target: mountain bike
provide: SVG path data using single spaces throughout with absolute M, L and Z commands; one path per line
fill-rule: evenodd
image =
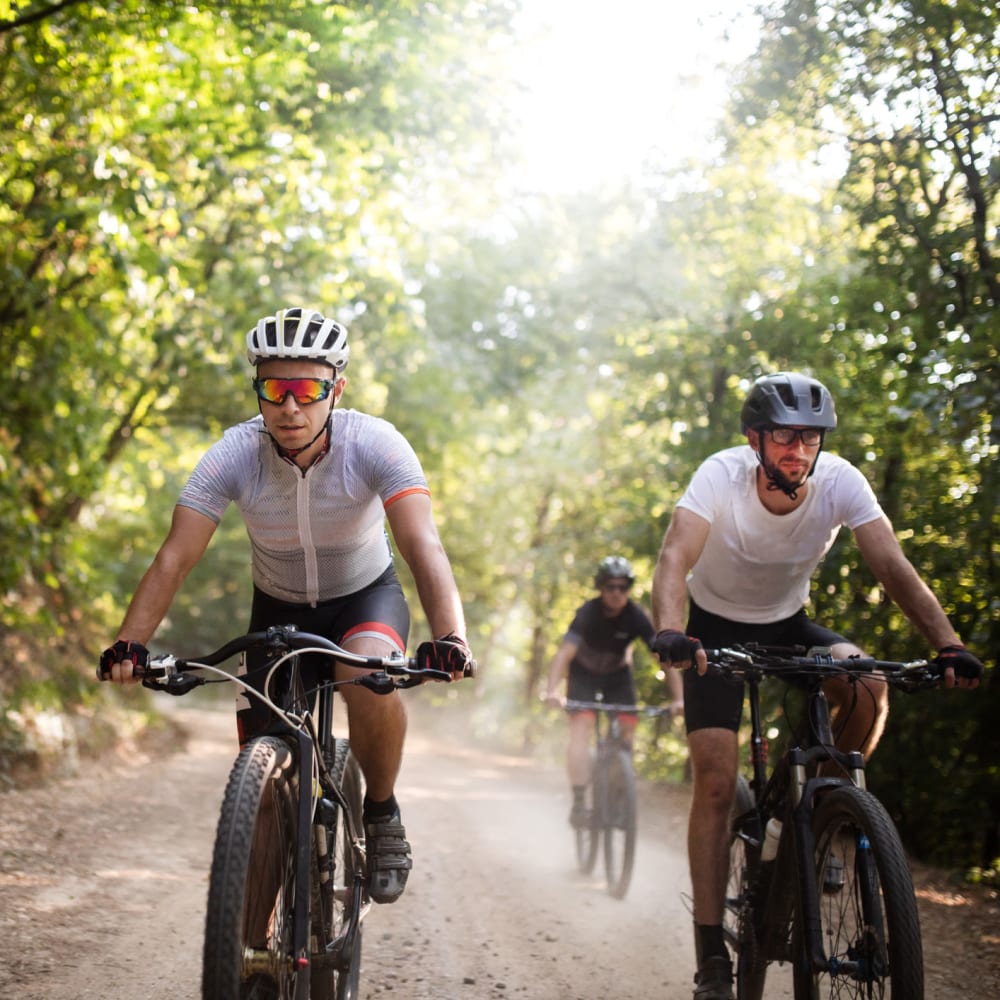
M 427 679 L 450 681 L 449 673 L 415 667 L 415 660 L 398 655 L 364 656 L 346 651 L 325 638 L 288 625 L 239 636 L 208 655 L 189 658 L 157 655 L 135 673 L 146 687 L 179 696 L 208 683 L 234 683 L 269 707 L 273 717 L 265 732 L 244 744 L 233 765 L 223 797 L 210 871 L 203 957 L 202 994 L 205 1000 L 350 1000 L 358 996 L 363 921 L 371 908 L 362 806 L 364 782 L 348 741 L 333 735 L 333 694 L 337 687 L 357 684 L 379 695 L 414 686 Z M 301 656 L 320 656 L 374 672 L 341 681 L 328 680 L 309 692 L 304 688 Z M 265 650 L 262 691 L 217 665 L 253 647 Z
M 917 906 L 905 853 L 893 821 L 878 799 L 865 787 L 864 757 L 858 752 L 843 753 L 834 747 L 828 702 L 822 690 L 823 681 L 830 676 L 868 677 L 907 692 L 937 685 L 937 668 L 926 660 L 904 663 L 866 658 L 833 659 L 828 649 L 783 648 L 748 645 L 706 651 L 711 669 L 745 681 L 750 709 L 750 758 L 753 776 L 738 775 L 732 822 L 729 873 L 724 918 L 726 940 L 735 955 L 737 1000 L 761 1000 L 770 963 L 791 963 L 795 1000 L 818 1000 L 822 997 L 889 997 L 922 1000 L 924 993 L 922 947 Z M 759 685 L 765 677 L 781 677 L 804 689 L 807 698 L 804 720 L 770 774 L 760 712 Z
M 607 890 L 613 898 L 623 899 L 628 891 L 634 866 L 637 825 L 637 794 L 631 747 L 625 741 L 621 731 L 620 714 L 656 716 L 671 713 L 669 708 L 569 700 L 564 704 L 567 711 L 593 711 L 597 717 L 592 776 L 585 792 L 586 822 L 574 828 L 578 869 L 583 874 L 590 874 L 594 869 L 602 841 Z

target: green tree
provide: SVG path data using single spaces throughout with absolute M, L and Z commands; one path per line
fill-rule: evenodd
M 888 6 L 859 0 L 838 4 L 795 1 L 771 6 L 759 52 L 745 69 L 734 106 L 734 134 L 747 137 L 777 124 L 827 163 L 839 163 L 837 204 L 856 227 L 852 268 L 815 299 L 835 305 L 827 329 L 840 356 L 832 379 L 842 417 L 836 445 L 868 473 L 918 569 L 938 594 L 963 637 L 984 655 L 998 648 L 997 581 L 998 484 L 995 403 L 998 393 L 997 264 L 995 254 L 1000 147 L 997 62 L 1000 27 L 995 9 L 975 3 L 908 0 Z M 994 684 L 974 696 L 898 701 L 887 738 L 871 769 L 910 842 L 926 853 L 954 854 L 971 837 L 986 863 L 1000 852 L 1000 749 L 992 722 L 998 707 Z M 923 652 L 912 631 L 878 591 L 853 548 L 836 549 L 819 577 L 819 605 L 854 634 L 892 656 Z M 913 777 L 911 748 L 918 734 L 926 755 L 919 781 Z M 956 813 L 927 820 L 927 802 L 954 802 Z M 956 747 L 976 748 L 961 757 Z
M 481 85 L 491 65 L 465 45 L 477 38 L 501 38 L 512 10 L 505 4 L 318 4 L 153 5 L 124 0 L 100 6 L 59 4 L 0 9 L 0 288 L 0 385 L 5 401 L 5 426 L 0 435 L 0 583 L 10 595 L 1 620 L 11 626 L 31 612 L 25 595 L 38 586 L 59 595 L 65 585 L 85 583 L 86 567 L 67 563 L 66 543 L 84 505 L 138 429 L 179 421 L 208 429 L 234 419 L 240 333 L 258 316 L 288 302 L 327 304 L 375 339 L 404 311 L 397 257 L 410 238 L 398 202 L 400 189 L 420 190 L 420 172 L 449 156 L 452 177 L 463 170 L 463 149 L 490 139 L 496 91 Z

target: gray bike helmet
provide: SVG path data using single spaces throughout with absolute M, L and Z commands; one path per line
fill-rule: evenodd
M 349 357 L 346 328 L 332 319 L 325 317 L 317 311 L 294 307 L 277 311 L 275 315 L 260 319 L 254 328 L 249 331 L 246 338 L 247 354 L 250 364 L 255 366 L 264 361 L 275 359 L 294 359 L 316 361 L 330 366 L 338 373 L 346 367 Z
M 623 557 L 614 555 L 604 558 L 598 568 L 594 580 L 595 586 L 600 587 L 610 579 L 626 579 L 630 584 L 634 582 L 635 577 L 633 569 L 629 561 Z
M 742 430 L 779 425 L 795 425 L 830 430 L 836 427 L 837 421 L 833 400 L 825 386 L 816 379 L 795 372 L 781 372 L 759 378 L 751 388 L 744 402 L 741 413 Z

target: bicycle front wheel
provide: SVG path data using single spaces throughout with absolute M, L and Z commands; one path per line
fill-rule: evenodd
M 637 825 L 637 807 L 635 778 L 631 757 L 628 751 L 618 750 L 607 758 L 603 785 L 604 799 L 601 810 L 604 827 L 604 853 L 607 888 L 610 895 L 618 899 L 624 898 L 630 884 L 634 863 Z
M 294 904 L 298 782 L 297 761 L 288 744 L 278 737 L 266 736 L 252 740 L 241 751 L 232 769 L 223 800 L 211 868 L 203 959 L 203 1000 L 244 1000 L 255 997 L 294 997 L 296 972 L 291 954 Z
M 822 936 L 828 968 L 812 974 L 801 957 L 795 966 L 795 1000 L 816 1000 L 832 996 L 848 998 L 894 997 L 900 1000 L 922 1000 L 924 993 L 923 957 L 918 913 L 910 872 L 898 833 L 888 813 L 873 795 L 851 785 L 829 791 L 818 804 L 814 822 Z

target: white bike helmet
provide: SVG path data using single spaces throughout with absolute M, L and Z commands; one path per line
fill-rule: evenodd
M 332 319 L 325 317 L 317 311 L 294 307 L 277 311 L 275 315 L 263 318 L 248 332 L 246 340 L 248 361 L 255 366 L 264 361 L 275 359 L 297 359 L 314 361 L 329 365 L 338 373 L 346 367 L 349 357 L 346 328 Z

